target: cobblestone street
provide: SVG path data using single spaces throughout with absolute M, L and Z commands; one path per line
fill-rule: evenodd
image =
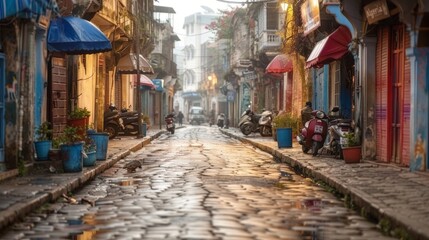
M 385 239 L 374 223 L 369 222 L 351 210 L 345 207 L 344 203 L 309 179 L 297 175 L 284 164 L 276 163 L 271 156 L 253 147 L 223 135 L 217 128 L 197 127 L 188 127 L 178 131 L 173 135 L 165 134 L 140 150 L 130 154 L 78 191 L 52 204 L 48 204 L 30 214 L 21 222 L 14 224 L 9 231 L 3 233 L 1 239 L 174 239 Z M 142 168 L 133 169 L 128 165 L 137 161 L 142 164 Z

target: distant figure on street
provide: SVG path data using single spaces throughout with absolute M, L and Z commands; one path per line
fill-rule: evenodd
M 301 114 L 302 126 L 304 126 L 304 124 L 312 118 L 312 116 L 311 114 L 313 110 L 312 107 L 312 103 L 309 101 L 307 101 L 305 107 L 301 110 Z
M 179 126 L 182 126 L 184 116 L 182 112 L 180 110 L 177 116 L 179 124 Z
M 223 113 L 219 113 L 217 117 L 217 125 L 219 128 L 223 128 L 225 123 L 224 120 L 225 122 L 225 115 Z
M 215 110 L 213 109 L 210 111 L 209 122 L 210 128 L 215 122 Z

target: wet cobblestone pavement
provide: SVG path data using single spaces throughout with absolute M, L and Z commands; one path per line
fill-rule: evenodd
M 391 239 L 382 235 L 376 226 L 345 206 L 344 202 L 338 199 L 310 179 L 299 176 L 284 164 L 276 163 L 271 156 L 251 146 L 225 136 L 217 128 L 199 127 L 188 127 L 179 131 L 174 135 L 163 135 L 142 149 L 129 155 L 101 174 L 83 188 L 52 204 L 47 204 L 31 213 L 22 221 L 12 225 L 8 231 L 2 233 L 0 239 L 265 239 Z M 125 168 L 132 161 L 139 161 L 142 165 L 142 169 L 136 168 L 134 173 Z

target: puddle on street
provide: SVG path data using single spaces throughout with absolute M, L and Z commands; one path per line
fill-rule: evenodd
M 90 213 L 92 214 L 85 214 L 81 219 L 69 220 L 67 221 L 70 226 L 76 228 L 81 227 L 82 231 L 78 233 L 71 233 L 70 235 L 71 239 L 76 240 L 88 240 L 93 239 L 96 235 L 97 233 L 101 233 L 101 231 L 95 229 L 97 228 L 94 228 L 98 225 L 106 224 L 107 222 L 108 221 L 97 220 L 95 214 Z
M 122 178 L 118 179 L 113 179 L 108 182 L 121 186 L 130 186 L 138 184 L 142 182 L 143 180 L 144 179 L 130 178 Z

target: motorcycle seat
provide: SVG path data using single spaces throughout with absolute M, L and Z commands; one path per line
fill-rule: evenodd
M 113 111 L 109 112 L 104 112 L 104 118 L 107 118 L 112 117 L 118 115 L 118 112 L 116 111 Z
M 339 119 L 339 123 L 345 123 L 349 124 L 353 121 L 350 119 Z
M 339 127 L 349 127 L 352 125 L 349 123 L 341 123 L 337 124 Z
M 122 112 L 120 113 L 121 117 L 136 117 L 137 116 L 137 112 Z

